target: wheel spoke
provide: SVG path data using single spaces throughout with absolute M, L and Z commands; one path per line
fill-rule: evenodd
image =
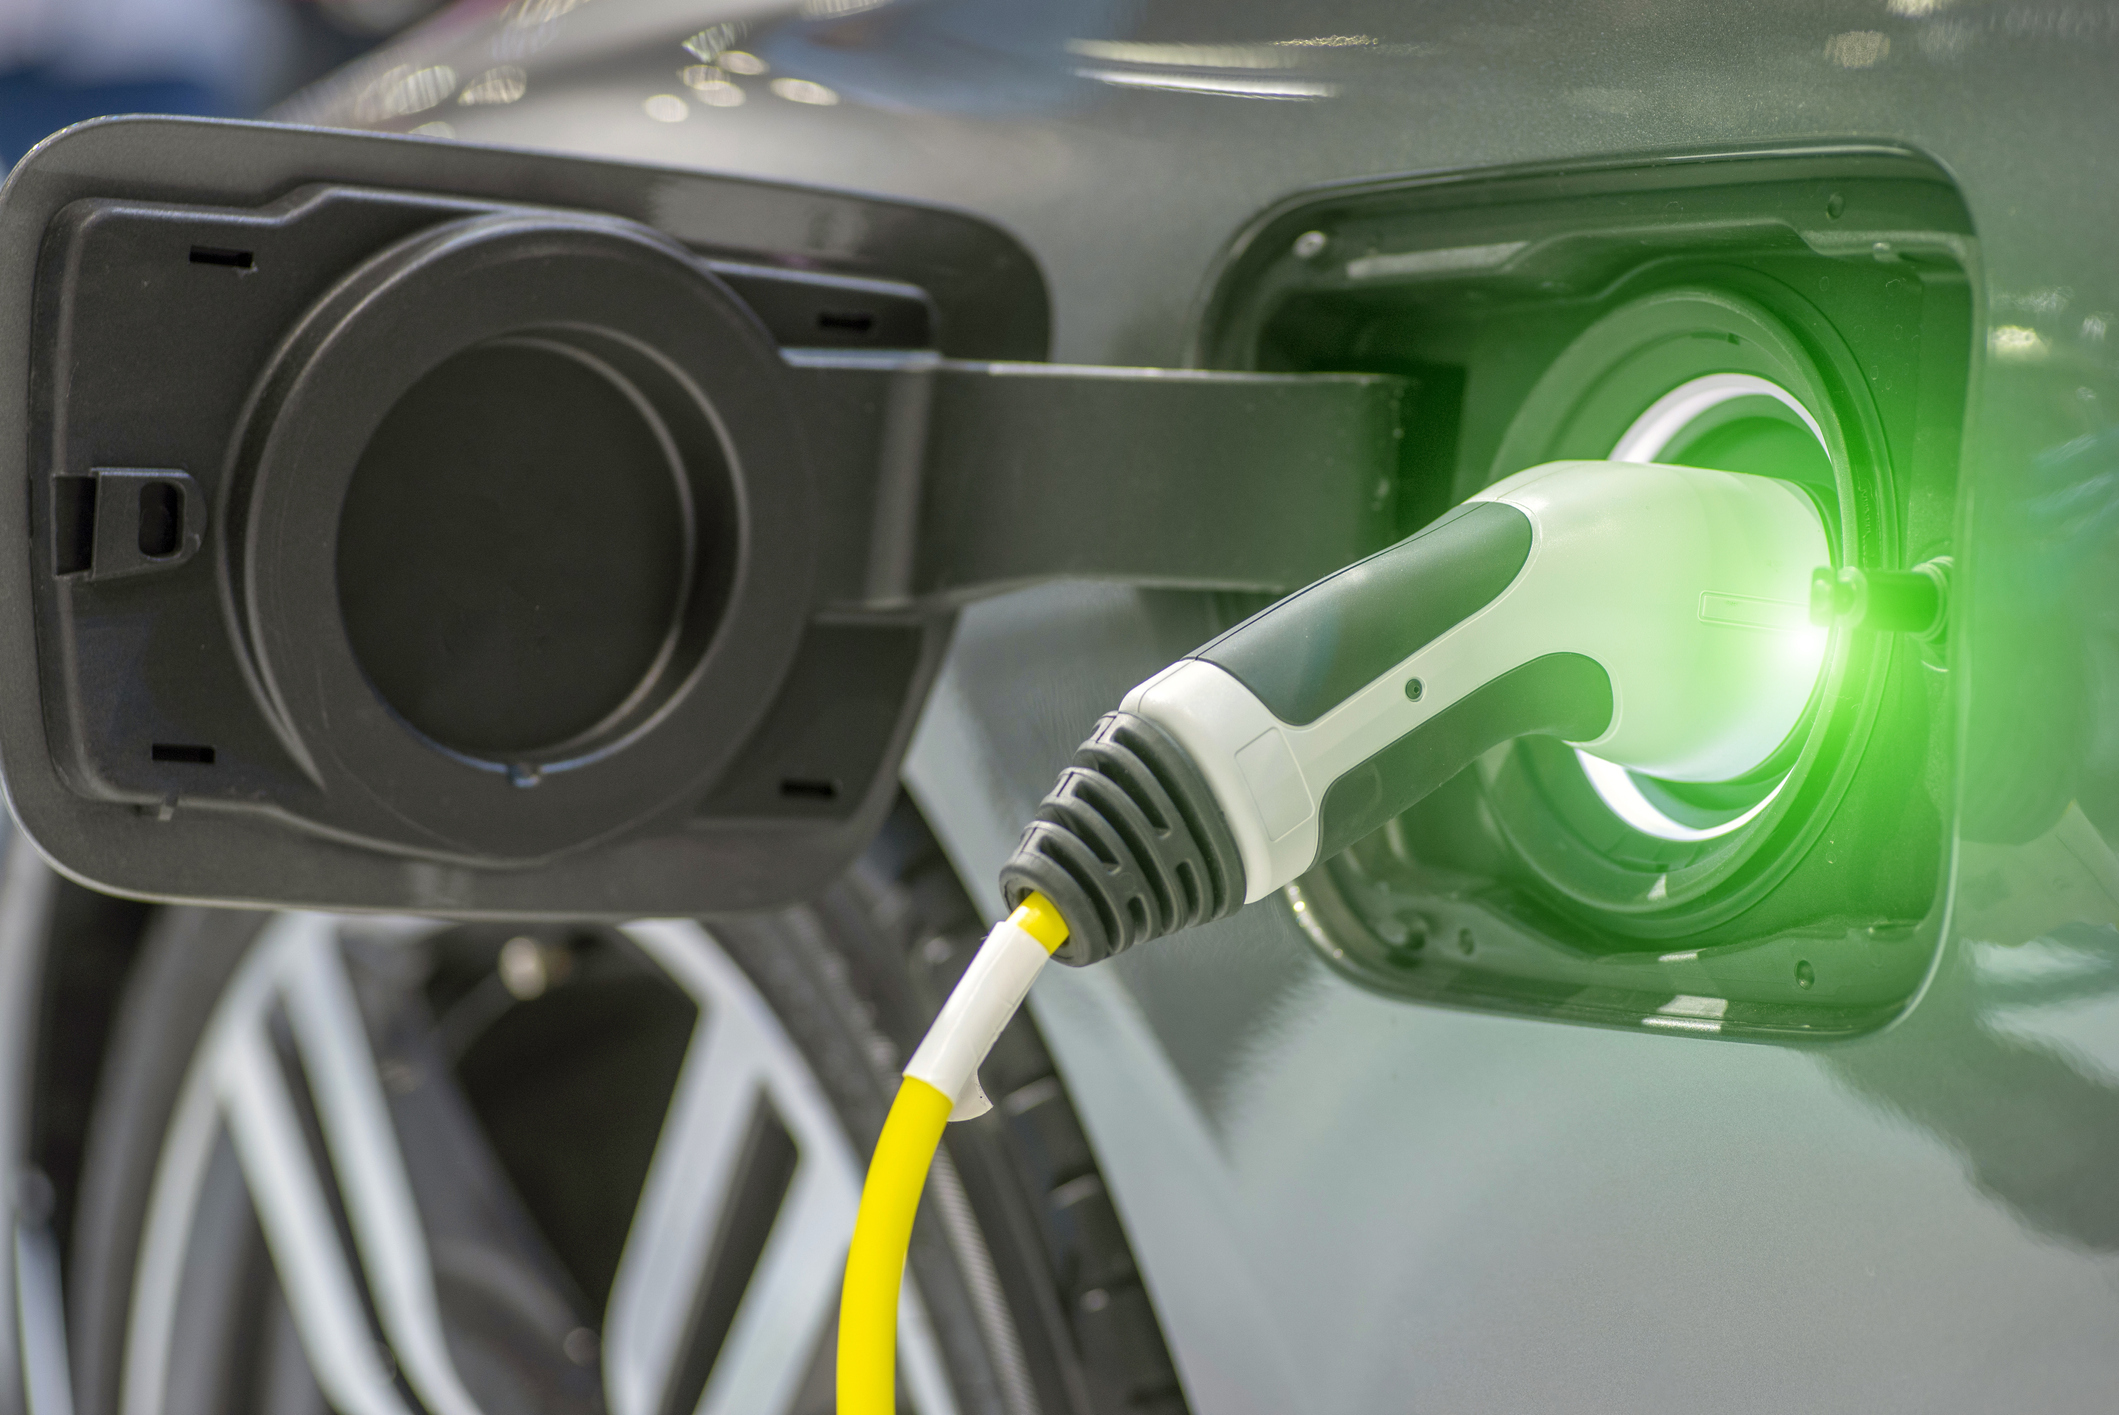
M 353 996 L 334 930 L 328 927 L 296 933 L 285 946 L 280 983 L 358 1248 L 372 1287 L 377 1313 L 413 1389 L 433 1415 L 481 1415 L 451 1359 L 436 1295 L 432 1262 L 365 1024 Z
M 697 1288 L 708 1264 L 748 1127 L 763 1091 L 756 1031 L 738 1011 L 701 1006 L 701 1019 L 681 1072 L 614 1283 L 605 1342 L 607 1391 L 614 1415 L 659 1415 L 681 1357 Z
M 364 1017 L 334 918 L 290 913 L 270 924 L 221 997 L 173 1114 L 151 1198 L 127 1343 L 125 1415 L 162 1415 L 193 1232 L 216 1136 L 225 1125 L 303 1348 L 319 1386 L 341 1415 L 412 1415 L 390 1368 L 391 1356 L 428 1415 L 596 1409 L 595 1381 L 560 1350 L 569 1332 L 582 1324 L 476 1124 L 443 1065 L 431 1063 L 413 1078 L 412 1094 L 392 1097 L 384 1084 L 371 1026 L 388 1027 L 393 1058 L 439 1055 L 415 985 L 378 976 L 369 991 L 383 1023 Z M 273 1027 L 282 1007 L 323 1147 L 317 1152 Z M 460 1317 L 473 1325 L 462 1337 L 479 1350 L 484 1408 L 459 1373 L 450 1323 Z M 458 1284 L 444 1304 L 431 1243 L 442 1237 Z M 352 1252 L 332 1208 L 334 1192 L 343 1204 Z M 418 1142 L 420 1165 L 409 1166 L 403 1134 Z M 437 1211 L 432 1221 L 422 1212 L 422 1182 Z
M 155 1177 L 141 1247 L 128 1330 L 122 1406 L 127 1415 L 160 1415 L 165 1408 L 175 1327 L 191 1233 L 217 1138 L 225 1121 L 314 1375 L 335 1408 L 347 1415 L 410 1415 L 381 1357 L 267 1029 L 284 949 L 330 926 L 316 916 L 288 915 L 269 927 L 220 1000 L 181 1090 Z
M 359 1294 L 345 1259 L 323 1190 L 302 1137 L 301 1124 L 262 1025 L 233 1029 L 216 1050 L 215 1088 L 293 1317 L 321 1388 L 342 1415 L 409 1415 L 379 1357 Z
M 658 921 L 633 925 L 626 931 L 699 1004 L 701 1016 L 621 1261 L 608 1321 L 606 1378 L 613 1415 L 782 1415 L 797 1394 L 812 1354 L 832 1315 L 862 1178 L 852 1147 L 808 1063 L 747 977 L 699 925 L 689 922 Z M 674 1410 L 672 1383 L 683 1362 L 701 1287 L 717 1278 L 715 1250 L 741 1182 L 733 1167 L 745 1148 L 739 1139 L 762 1103 L 785 1130 L 796 1150 L 797 1164 L 696 1405 Z M 900 1353 L 922 1415 L 956 1415 L 939 1350 L 917 1294 L 908 1280 L 901 1303 Z M 709 1134 L 724 1138 L 713 1151 L 692 1137 Z
M 338 919 L 285 914 L 268 927 L 221 997 L 177 1102 L 150 1198 L 127 1341 L 124 1415 L 163 1415 L 189 1253 L 217 1135 L 227 1133 L 316 1383 L 339 1415 L 414 1415 L 398 1376 L 429 1415 L 594 1409 L 593 1370 L 544 1371 L 576 1326 L 569 1285 L 556 1271 L 443 1059 L 414 971 L 384 948 L 341 936 Z M 861 1180 L 852 1146 L 808 1062 L 746 976 L 698 924 L 660 921 L 627 932 L 700 1009 L 614 1278 L 603 1342 L 605 1398 L 614 1415 L 784 1415 L 798 1395 L 829 1324 Z M 940 1349 L 910 1281 L 901 1299 L 901 1364 L 919 1415 L 956 1415 Z M 492 1319 L 497 1299 L 512 1332 L 504 1360 L 529 1363 L 511 1374 L 469 1355 L 455 1324 Z M 505 1393 L 511 1378 L 543 1393 L 528 1402 Z
M 830 1312 L 858 1199 L 819 1166 L 805 1161 L 797 1172 L 715 1364 L 699 1408 L 702 1415 L 735 1415 L 787 1409 Z

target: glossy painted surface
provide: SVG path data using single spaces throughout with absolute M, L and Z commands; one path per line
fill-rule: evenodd
M 814 3 L 811 18 L 645 0 L 467 5 L 295 111 L 305 119 L 395 128 L 446 121 L 456 136 L 829 184 L 973 209 L 1012 228 L 1046 268 L 1058 359 L 1163 363 L 1184 357 L 1203 284 L 1226 242 L 1260 209 L 1297 189 L 1354 177 L 1723 145 L 1870 137 L 1919 147 L 1955 176 L 1979 231 L 1979 330 L 1967 448 L 1966 603 L 1955 639 L 1967 754 L 1950 939 L 1924 999 L 1897 1028 L 1810 1052 L 1598 1031 L 1421 1009 L 1373 998 L 1320 971 L 1277 904 L 1039 987 L 1033 999 L 1099 1147 L 1196 1408 L 1204 1412 L 1379 1409 L 2090 1409 L 2108 1406 L 2119 1369 L 2119 757 L 2112 539 L 2119 465 L 2109 333 L 2119 311 L 2110 222 L 2119 16 L 2098 6 L 2027 3 L 1458 5 Z M 1131 684 L 1217 627 L 1200 601 L 1061 588 L 998 601 L 970 613 L 909 769 L 913 786 L 978 890 L 1088 724 Z M 770 67 L 689 98 L 683 42 L 713 20 L 758 20 L 736 43 Z
M 2035 849 L 1964 852 L 1988 901 L 1952 945 L 1922 1004 L 1893 1032 L 1830 1048 L 1798 1050 L 1608 1032 L 1410 1007 L 1369 997 L 1321 969 L 1274 906 L 1041 983 L 1032 1001 L 1067 1064 L 1201 1411 L 1436 1409 L 2099 1409 L 2114 1379 L 2119 1192 L 2109 1178 L 2119 1135 L 2119 1012 L 2108 995 L 2119 932 L 2062 921 L 2110 914 L 2119 884 L 2094 835 L 2078 817 Z M 1057 749 L 1062 722 L 1201 627 L 1179 606 L 1090 591 L 990 605 L 967 626 L 912 763 L 915 790 L 948 810 L 971 878 L 991 873 L 1004 825 L 1046 788 L 1020 760 Z M 1045 667 L 1024 662 L 1024 640 L 1054 647 Z

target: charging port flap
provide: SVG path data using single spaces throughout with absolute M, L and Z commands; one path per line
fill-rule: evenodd
M 0 683 L 0 750 L 17 814 L 47 853 L 116 891 L 227 901 L 505 915 L 537 912 L 619 916 L 768 906 L 814 892 L 864 848 L 897 793 L 897 766 L 963 601 L 1061 577 L 1209 590 L 1285 591 L 1376 550 L 1391 538 L 1403 381 L 1383 372 L 1244 373 L 1078 368 L 1044 364 L 1048 300 L 1034 261 L 1008 235 L 974 218 L 849 196 L 554 156 L 258 125 L 116 119 L 69 130 L 17 168 L 0 215 L 0 345 L 24 350 L 35 375 L 0 411 L 33 431 L 0 465 L 28 494 L 0 499 L 0 653 L 37 669 Z

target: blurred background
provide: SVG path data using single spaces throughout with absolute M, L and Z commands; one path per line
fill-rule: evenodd
M 0 0 L 0 167 L 10 166 L 41 138 L 68 124 L 107 113 L 156 112 L 231 117 L 255 116 L 289 94 L 440 8 L 444 0 Z

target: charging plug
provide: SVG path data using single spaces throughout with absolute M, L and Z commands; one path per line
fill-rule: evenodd
M 1050 899 L 1069 926 L 1061 961 L 1087 963 L 1260 899 L 1403 811 L 1495 745 L 1524 735 L 1551 734 L 1609 762 L 1669 780 L 1710 782 L 1739 778 L 1768 762 L 1804 719 L 1822 670 L 1829 632 L 1811 623 L 1811 568 L 1832 558 L 1821 514 L 1802 487 L 1776 478 L 1657 464 L 1575 461 L 1533 467 L 1487 489 L 1414 536 L 1285 598 L 1137 686 L 1099 726 L 1039 810 L 1001 876 L 1010 904 L 1037 892 Z
M 1136 687 L 1084 742 L 1001 873 L 1012 916 L 996 925 L 908 1065 L 872 1163 L 846 1268 L 839 1332 L 838 1407 L 849 1415 L 886 1415 L 892 1406 L 896 1309 L 913 1212 L 945 1124 L 989 1109 L 976 1069 L 1049 955 L 1077 965 L 1235 911 L 1392 818 L 1495 745 L 1521 735 L 1548 733 L 1622 765 L 1680 780 L 1727 780 L 1763 765 L 1800 724 L 1821 675 L 1827 630 L 1812 625 L 1810 568 L 1830 558 L 1822 518 L 1803 490 L 1777 479 L 1650 464 L 1563 461 L 1504 480 L 1410 538 L 1284 599 Z

